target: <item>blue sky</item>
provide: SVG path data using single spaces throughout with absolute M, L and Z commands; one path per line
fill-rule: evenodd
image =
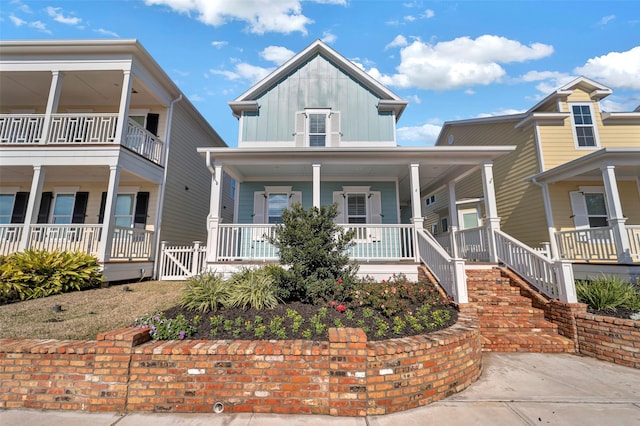
M 285 61 L 317 39 L 321 39 L 410 103 L 397 125 L 398 143 L 404 146 L 429 146 L 433 144 L 444 122 L 526 111 L 554 89 L 582 74 L 613 89 L 613 94 L 601 102 L 603 109 L 609 111 L 632 111 L 640 105 L 640 3 L 636 0 L 530 1 L 323 0 L 0 0 L 0 38 L 6 40 L 137 38 L 230 146 L 237 146 L 237 122 L 227 104 Z

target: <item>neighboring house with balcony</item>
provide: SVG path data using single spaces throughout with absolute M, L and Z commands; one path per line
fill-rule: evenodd
M 161 240 L 182 245 L 206 239 L 206 216 L 209 209 L 209 173 L 202 166 L 196 147 L 226 146 L 224 142 L 137 40 L 68 40 L 64 41 L 0 41 L 0 254 L 32 249 L 84 251 L 96 256 L 103 266 L 106 282 L 151 277 L 154 273 L 156 256 Z M 228 194 L 223 200 L 227 207 L 222 216 L 232 221 L 233 202 Z
M 452 286 L 464 284 L 463 261 L 451 259 L 423 229 L 421 195 L 446 185 L 454 177 L 481 170 L 484 184 L 483 196 L 491 212 L 493 197 L 492 161 L 514 149 L 508 146 L 440 147 L 398 147 L 396 141 L 396 124 L 407 103 L 324 43 L 317 40 L 229 104 L 239 124 L 238 148 L 203 147 L 199 149 L 212 176 L 211 208 L 208 219 L 207 264 L 209 269 L 221 272 L 237 270 L 240 266 L 278 261 L 278 252 L 268 241 L 285 208 L 300 202 L 305 209 L 338 203 L 337 223 L 356 232 L 355 245 L 350 251 L 351 258 L 359 262 L 361 274 L 388 278 L 391 274 L 402 272 L 415 279 L 418 264 L 424 263 L 437 272 L 440 282 L 454 294 Z M 233 223 L 224 223 L 221 219 L 224 209 L 223 171 L 235 180 L 235 205 Z M 461 300 L 466 296 L 460 293 L 455 296 Z
M 494 174 L 497 208 L 501 230 L 529 245 L 545 251 L 551 258 L 572 261 L 576 277 L 596 276 L 602 273 L 615 273 L 628 276 L 640 276 L 640 112 L 603 112 L 599 102 L 613 92 L 610 88 L 584 77 L 580 77 L 556 90 L 527 111 L 520 114 L 446 122 L 438 139 L 436 147 L 459 147 L 516 145 L 515 151 L 497 159 L 494 164 Z M 482 186 L 477 173 L 457 182 L 455 207 L 451 208 L 447 191 L 428 193 L 424 200 L 425 225 L 445 246 L 450 246 L 450 229 L 453 222 L 471 240 L 476 240 L 486 215 L 482 198 Z

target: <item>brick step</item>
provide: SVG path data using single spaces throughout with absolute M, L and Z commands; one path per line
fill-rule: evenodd
M 492 307 L 482 306 L 477 306 L 476 311 L 481 323 L 487 321 L 498 321 L 502 319 L 509 319 L 511 320 L 519 318 L 523 320 L 545 320 L 544 313 L 540 310 L 531 307 L 505 306 L 496 306 Z
M 517 297 L 521 296 L 519 289 L 515 288 L 497 289 L 484 289 L 480 290 L 476 289 L 468 288 L 468 292 L 469 296 L 482 296 L 486 297 L 495 296 L 508 296 Z
M 504 306 L 508 305 L 517 306 L 526 306 L 528 307 L 533 306 L 531 300 L 523 296 L 517 295 L 481 295 L 469 294 L 469 302 L 474 304 L 478 306 Z
M 575 349 L 573 341 L 557 334 L 549 333 L 539 333 L 535 334 L 521 333 L 510 331 L 504 332 L 482 332 L 481 338 L 483 351 L 494 352 L 526 352 L 549 353 L 574 353 Z
M 500 331 L 502 332 L 511 330 L 516 333 L 521 333 L 525 332 L 534 333 L 539 333 L 543 332 L 548 333 L 557 333 L 558 326 L 546 320 L 539 318 L 530 318 L 526 319 L 521 316 L 516 317 L 492 319 L 484 318 L 479 318 L 480 330 L 495 331 Z

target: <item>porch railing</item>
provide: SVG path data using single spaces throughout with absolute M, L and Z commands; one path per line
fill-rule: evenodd
M 86 113 L 84 114 L 52 114 L 47 133 L 47 139 L 43 140 L 45 133 L 45 114 L 0 114 L 0 144 L 109 144 L 114 143 L 119 139 L 116 134 L 118 114 L 114 113 Z M 162 165 L 163 159 L 164 145 L 163 141 L 132 120 L 128 119 L 126 133 L 122 145 L 150 160 L 157 164 Z
M 460 259 L 454 259 L 448 254 L 431 234 L 422 230 L 416 231 L 418 250 L 422 263 L 429 268 L 431 272 L 445 290 L 448 295 L 452 296 L 457 303 L 467 303 L 468 299 L 466 283 L 466 275 L 464 269 L 464 261 Z
M 389 260 L 415 260 L 415 250 L 412 225 L 364 225 L 360 226 L 344 225 L 345 229 L 355 231 L 355 245 L 349 248 L 348 252 L 351 259 L 362 261 Z M 274 235 L 276 225 L 236 224 L 220 224 L 219 228 L 217 260 L 222 261 L 245 261 L 250 260 L 267 261 L 278 260 L 279 255 L 276 247 L 269 243 L 269 237 Z
M 505 233 L 497 229 L 495 233 L 497 254 L 500 261 L 513 270 L 544 294 L 552 298 L 571 303 L 577 302 L 572 266 L 569 261 L 554 261 L 550 259 Z
M 7 255 L 19 251 L 20 244 L 22 237 L 23 229 L 23 225 L 21 224 L 17 226 L 14 224 L 0 224 L 0 255 Z
M 555 236 L 559 252 L 559 256 L 563 259 L 583 261 L 589 261 L 593 260 L 602 261 L 617 261 L 618 257 L 612 227 L 601 227 L 596 228 L 562 231 L 556 232 Z
M 488 261 L 490 257 L 489 252 L 487 238 L 487 232 L 485 227 L 477 227 L 468 229 L 460 230 L 455 233 L 456 239 L 456 244 L 458 248 L 458 256 L 467 260 L 484 261 Z
M 40 224 L 29 227 L 29 233 L 28 248 L 36 250 L 58 251 L 81 251 L 96 256 L 98 255 L 99 246 L 102 227 L 98 225 L 74 224 Z
M 115 260 L 117 259 L 140 260 L 153 260 L 153 240 L 154 232 L 149 230 L 116 226 L 114 229 L 114 233 L 111 250 L 110 258 Z
M 626 228 L 629 241 L 630 251 L 630 255 L 633 260 L 637 262 L 640 261 L 640 225 L 627 225 Z

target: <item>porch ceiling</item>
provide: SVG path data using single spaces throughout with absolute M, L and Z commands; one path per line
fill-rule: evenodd
M 225 170 L 238 181 L 285 180 L 312 181 L 312 164 L 320 164 L 320 181 L 352 180 L 357 181 L 397 180 L 400 193 L 400 202 L 407 202 L 410 198 L 410 164 L 419 164 L 420 186 L 423 195 L 437 190 L 449 182 L 458 180 L 477 168 L 483 162 L 490 161 L 513 150 L 514 146 L 501 146 L 499 147 L 436 147 L 414 148 L 395 147 L 389 148 L 283 148 L 264 149 L 202 148 L 197 150 L 212 164 L 220 162 Z
M 117 70 L 109 71 L 102 70 L 98 71 L 68 71 L 64 73 L 61 96 L 58 110 L 63 113 L 65 107 L 82 106 L 82 107 L 93 106 L 97 107 L 104 106 L 119 107 L 123 75 L 122 71 Z M 44 108 L 47 102 L 52 76 L 51 71 L 2 71 L 0 75 L 0 104 L 15 107 L 29 107 L 40 106 Z M 132 93 L 130 108 L 139 105 L 154 105 L 160 102 L 142 83 L 139 79 L 134 76 L 132 88 L 136 91 Z
M 45 181 L 46 184 L 72 184 L 76 182 L 81 183 L 104 183 L 105 189 L 109 179 L 110 170 L 108 166 L 77 166 L 73 167 L 63 166 L 46 166 Z M 33 175 L 33 167 L 27 166 L 17 166 L 13 167 L 4 167 L 0 169 L 0 182 L 4 185 L 8 186 L 19 185 L 25 190 L 29 189 Z M 121 169 L 120 186 L 130 183 L 140 183 L 140 178 L 125 169 Z
M 599 150 L 569 162 L 533 176 L 530 180 L 541 183 L 553 183 L 565 180 L 573 180 L 577 179 L 590 180 L 602 180 L 602 172 L 601 167 L 605 165 L 611 165 L 615 166 L 615 173 L 618 178 L 637 178 L 640 174 L 640 148 L 603 148 Z

